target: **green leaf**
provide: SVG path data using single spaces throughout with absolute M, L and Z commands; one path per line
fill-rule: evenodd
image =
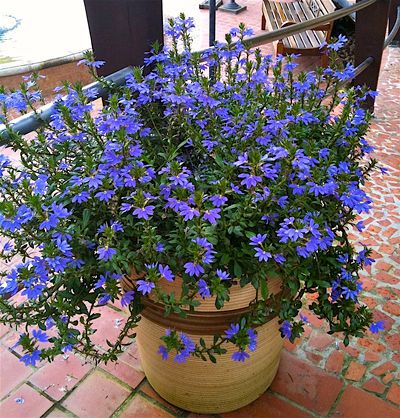
M 240 278 L 242 275 L 242 269 L 240 265 L 236 260 L 234 263 L 234 274 L 236 278 Z
M 88 226 L 91 215 L 90 211 L 87 208 L 83 210 L 82 219 L 82 229 L 84 229 Z
M 267 283 L 266 279 L 262 278 L 261 278 L 260 282 L 261 288 L 261 295 L 264 300 L 266 300 L 268 296 L 268 290 Z

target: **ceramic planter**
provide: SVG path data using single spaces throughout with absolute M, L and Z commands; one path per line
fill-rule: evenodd
M 230 301 L 220 310 L 216 310 L 213 297 L 203 301 L 195 313 L 188 313 L 188 317 L 184 319 L 174 314 L 164 317 L 163 306 L 148 299 L 144 302 L 146 307 L 137 328 L 137 341 L 142 367 L 149 382 L 159 395 L 172 404 L 189 411 L 200 413 L 220 413 L 235 410 L 248 404 L 255 400 L 269 387 L 277 372 L 282 346 L 282 340 L 279 329 L 278 319 L 275 317 L 265 324 L 257 328 L 258 338 L 258 347 L 244 363 L 232 361 L 231 356 L 236 349 L 227 345 L 228 353 L 217 357 L 217 364 L 191 356 L 185 363 L 175 363 L 171 357 L 164 361 L 158 351 L 161 342 L 160 337 L 165 334 L 166 329 L 170 328 L 185 332 L 196 343 L 202 336 L 207 343 L 211 343 L 214 334 L 222 333 L 248 309 L 249 303 L 255 296 L 255 289 L 250 285 L 243 288 L 236 284 L 230 290 Z M 282 288 L 280 280 L 275 279 L 269 282 L 270 293 L 278 294 Z M 178 279 L 173 283 L 168 283 L 168 292 L 180 293 L 180 284 Z

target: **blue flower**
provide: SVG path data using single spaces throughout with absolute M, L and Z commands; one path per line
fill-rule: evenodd
M 165 346 L 161 345 L 159 347 L 158 353 L 161 354 L 163 360 L 167 360 L 168 358 L 168 353 L 169 355 L 167 348 Z
M 143 219 L 148 220 L 153 214 L 155 208 L 156 207 L 152 205 L 148 205 L 148 206 L 137 208 L 133 211 L 133 215 L 136 215 L 139 219 Z
M 259 176 L 249 174 L 245 173 L 241 173 L 243 174 L 239 174 L 238 178 L 244 179 L 241 182 L 242 185 L 245 185 L 247 189 L 249 189 L 256 186 L 258 183 L 262 181 L 262 178 Z
M 99 280 L 95 283 L 94 288 L 95 289 L 101 288 L 103 286 L 107 279 L 107 276 L 105 275 L 100 275 L 100 276 Z
M 122 295 L 121 300 L 121 305 L 122 307 L 126 307 L 130 305 L 134 298 L 134 292 L 133 290 L 129 290 Z
M 377 334 L 381 331 L 385 330 L 384 329 L 384 321 L 378 321 L 373 323 L 372 323 L 369 328 L 372 333 Z
M 51 329 L 55 324 L 56 326 L 56 324 L 53 318 L 52 317 L 48 317 L 50 318 L 47 318 L 45 322 L 46 330 Z
M 106 246 L 107 247 L 99 247 L 97 251 L 98 257 L 99 260 L 103 260 L 106 261 L 111 260 L 113 257 L 117 252 L 116 250 L 110 247 Z
M 61 240 L 57 239 L 56 244 L 59 250 L 64 254 L 68 256 L 72 256 L 71 248 L 72 250 L 72 248 L 66 240 Z
M 167 265 L 166 264 L 164 268 L 161 264 L 158 267 L 160 273 L 162 277 L 163 277 L 168 281 L 172 282 L 175 276 L 173 274 L 169 266 Z
M 267 234 L 261 235 L 262 234 L 257 234 L 257 235 L 250 238 L 250 245 L 255 246 L 256 246 L 260 244 L 265 241 L 266 237 L 267 239 Z
M 216 209 L 206 210 L 203 216 L 205 220 L 209 221 L 212 225 L 215 225 L 217 223 L 217 219 L 220 219 L 221 217 L 219 213 L 222 211 L 218 208 L 214 208 Z
M 356 290 L 349 289 L 347 286 L 343 286 L 342 290 L 342 294 L 345 298 L 346 299 L 350 299 L 356 301 L 358 296 L 359 292 L 356 288 Z
M 85 65 L 89 67 L 95 68 L 99 68 L 105 64 L 105 61 L 99 61 L 101 60 L 95 61 L 91 61 L 87 59 L 82 59 L 76 64 L 79 65 Z
M 82 203 L 88 201 L 90 195 L 88 192 L 84 191 L 80 192 L 82 193 L 77 194 L 72 197 L 72 202 L 75 203 Z
M 200 264 L 191 262 L 187 262 L 184 266 L 185 270 L 185 272 L 191 276 L 194 276 L 199 277 L 203 272 L 204 274 L 204 269 Z
M 48 335 L 44 332 L 39 329 L 37 330 L 33 330 L 32 333 L 33 336 L 37 341 L 45 343 L 48 342 Z
M 300 317 L 301 321 L 302 321 L 306 324 L 310 323 L 309 322 L 308 317 L 306 315 L 302 314 L 300 314 Z
M 207 298 L 211 296 L 210 290 L 205 280 L 201 279 L 198 282 L 198 292 L 203 299 Z
M 40 361 L 40 356 L 42 352 L 41 350 L 35 350 L 31 353 L 28 353 L 21 357 L 20 360 L 22 362 L 27 366 L 31 365 L 31 366 L 35 367 L 37 362 Z
M 285 338 L 290 339 L 292 335 L 292 325 L 289 321 L 285 320 L 282 324 L 280 328 L 280 330 L 282 334 Z
M 211 201 L 214 206 L 219 207 L 226 203 L 228 200 L 228 198 L 222 195 L 214 195 L 216 196 L 211 196 L 209 200 Z
M 11 251 L 14 247 L 14 245 L 9 241 L 4 244 L 3 249 L 2 251 L 6 253 Z
M 229 280 L 230 278 L 230 276 L 228 272 L 223 271 L 219 269 L 216 270 L 216 275 L 222 280 Z
M 191 220 L 195 217 L 199 217 L 200 216 L 200 212 L 195 208 L 191 207 L 185 203 L 181 203 L 179 207 L 179 213 L 182 217 L 183 216 L 185 221 Z
M 107 293 L 101 293 L 98 300 L 98 305 L 101 306 L 106 304 L 111 300 L 111 296 Z
M 155 288 L 155 284 L 152 282 L 144 280 L 139 280 L 135 283 L 138 285 L 137 290 L 143 294 L 144 295 L 148 294 Z
M 340 34 L 337 41 L 333 43 L 329 43 L 326 47 L 332 50 L 337 51 L 343 47 L 344 45 L 348 40 L 344 35 Z
M 224 338 L 229 339 L 231 339 L 237 335 L 240 329 L 240 325 L 238 324 L 231 324 L 229 329 L 225 331 L 225 333 Z
M 113 190 L 104 190 L 106 191 L 101 191 L 95 194 L 95 197 L 99 199 L 101 201 L 107 202 L 115 195 L 115 191 Z
M 257 347 L 257 336 L 256 332 L 252 329 L 248 329 L 247 333 L 249 340 L 248 347 L 250 351 L 255 351 Z
M 277 254 L 275 255 L 274 256 L 274 260 L 279 264 L 283 264 L 286 260 L 286 258 L 282 255 L 284 254 Z
M 255 248 L 256 254 L 255 252 L 255 257 L 257 257 L 260 262 L 263 261 L 267 262 L 272 257 L 271 253 L 264 250 L 261 248 L 257 247 Z
M 195 344 L 186 334 L 182 333 L 180 335 L 180 340 L 183 345 L 183 348 L 177 352 L 176 356 L 174 358 L 174 362 L 181 363 L 185 362 L 195 350 Z
M 242 350 L 240 350 L 238 351 L 233 353 L 231 357 L 232 359 L 233 360 L 239 362 L 243 362 L 251 356 L 246 352 Z

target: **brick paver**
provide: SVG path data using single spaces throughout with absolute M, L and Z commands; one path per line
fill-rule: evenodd
M 52 407 L 52 402 L 40 394 L 31 387 L 25 384 L 9 395 L 0 403 L 0 417 L 5 418 L 37 418 L 41 416 Z
M 103 374 L 97 370 L 86 379 L 62 402 L 62 406 L 82 418 L 108 418 L 128 397 L 131 391 L 114 380 Z
M 172 418 L 174 415 L 154 405 L 140 395 L 136 395 L 132 400 L 126 407 L 118 417 L 119 418 L 129 418 L 133 417 L 148 418 Z
M 283 353 L 280 367 L 277 375 L 271 387 L 272 391 L 276 392 L 285 397 L 311 411 L 324 416 L 328 413 L 341 390 L 343 386 L 343 381 L 337 377 L 327 374 L 319 368 L 297 358 L 290 354 Z
M 373 395 L 351 386 L 348 386 L 342 396 L 332 415 L 333 417 L 348 418 L 399 418 L 399 409 L 396 408 L 390 405 L 383 400 Z
M 385 331 L 378 336 L 368 333 L 365 338 L 351 340 L 349 347 L 344 347 L 338 338 L 327 336 L 325 324 L 313 315 L 309 315 L 310 323 L 302 339 L 293 344 L 286 342 L 280 369 L 271 389 L 250 405 L 232 413 L 222 414 L 222 418 L 307 418 L 311 417 L 370 418 L 400 418 L 400 318 L 399 314 L 400 286 L 400 200 L 400 49 L 392 48 L 386 51 L 379 85 L 380 95 L 377 100 L 376 115 L 367 138 L 376 149 L 376 158 L 389 168 L 389 174 L 385 176 L 375 175 L 366 187 L 375 201 L 374 209 L 365 217 L 366 229 L 361 238 L 354 234 L 353 239 L 367 244 L 373 248 L 377 262 L 363 274 L 364 294 L 363 301 L 375 309 L 374 319 L 385 321 Z M 59 418 L 75 416 L 81 418 L 122 417 L 153 418 L 176 417 L 205 418 L 209 416 L 188 413 L 170 405 L 155 393 L 144 378 L 135 346 L 131 346 L 121 355 L 119 364 L 103 366 L 96 369 L 71 356 L 68 360 L 61 359 L 40 368 L 27 368 L 18 361 L 18 352 L 7 350 L 18 340 L 18 335 L 4 327 L 0 327 L 0 359 L 1 369 L 0 418 L 37 418 L 42 417 Z M 197 26 L 194 36 L 197 48 L 207 45 L 207 12 L 197 10 L 198 1 L 192 0 L 181 2 L 164 0 L 164 12 L 166 16 L 175 16 L 181 11 L 195 18 Z M 259 31 L 261 14 L 259 0 L 239 0 L 240 4 L 247 6 L 247 11 L 237 16 L 221 12 L 217 13 L 217 33 L 220 40 L 225 32 L 242 21 Z M 107 309 L 96 336 L 97 342 L 101 343 L 116 336 L 125 314 L 114 306 Z M 310 68 L 317 60 L 302 60 L 303 69 Z M 273 50 L 269 44 L 262 49 L 269 54 Z
M 30 378 L 30 382 L 43 391 L 54 400 L 58 401 L 71 391 L 88 372 L 93 367 L 88 364 L 86 364 L 78 358 L 72 355 L 61 357 L 56 358 L 53 362 L 45 365 L 41 368 Z

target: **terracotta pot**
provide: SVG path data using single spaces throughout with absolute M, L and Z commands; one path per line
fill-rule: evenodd
M 273 318 L 267 323 L 257 328 L 258 338 L 258 347 L 244 363 L 233 361 L 230 357 L 236 349 L 231 343 L 225 346 L 228 350 L 227 354 L 217 357 L 217 364 L 191 356 L 186 363 L 177 364 L 173 360 L 173 354 L 166 362 L 157 351 L 162 343 L 160 337 L 164 335 L 167 327 L 185 332 L 196 343 L 202 336 L 208 345 L 212 342 L 214 333 L 222 333 L 248 309 L 249 302 L 255 298 L 255 289 L 250 285 L 243 288 L 236 285 L 231 287 L 230 300 L 221 311 L 216 309 L 212 298 L 204 300 L 195 313 L 189 313 L 187 318 L 183 319 L 174 314 L 164 317 L 162 306 L 149 299 L 144 302 L 146 307 L 143 312 L 137 328 L 137 341 L 142 367 L 149 382 L 159 395 L 172 404 L 189 411 L 200 413 L 221 413 L 235 410 L 248 404 L 255 400 L 269 387 L 275 376 L 278 368 L 282 346 L 282 341 L 279 330 L 278 318 Z M 281 280 L 269 280 L 269 291 L 275 295 L 281 291 Z M 177 278 L 173 284 L 167 283 L 169 293 L 176 286 L 175 294 L 179 294 L 180 284 Z

